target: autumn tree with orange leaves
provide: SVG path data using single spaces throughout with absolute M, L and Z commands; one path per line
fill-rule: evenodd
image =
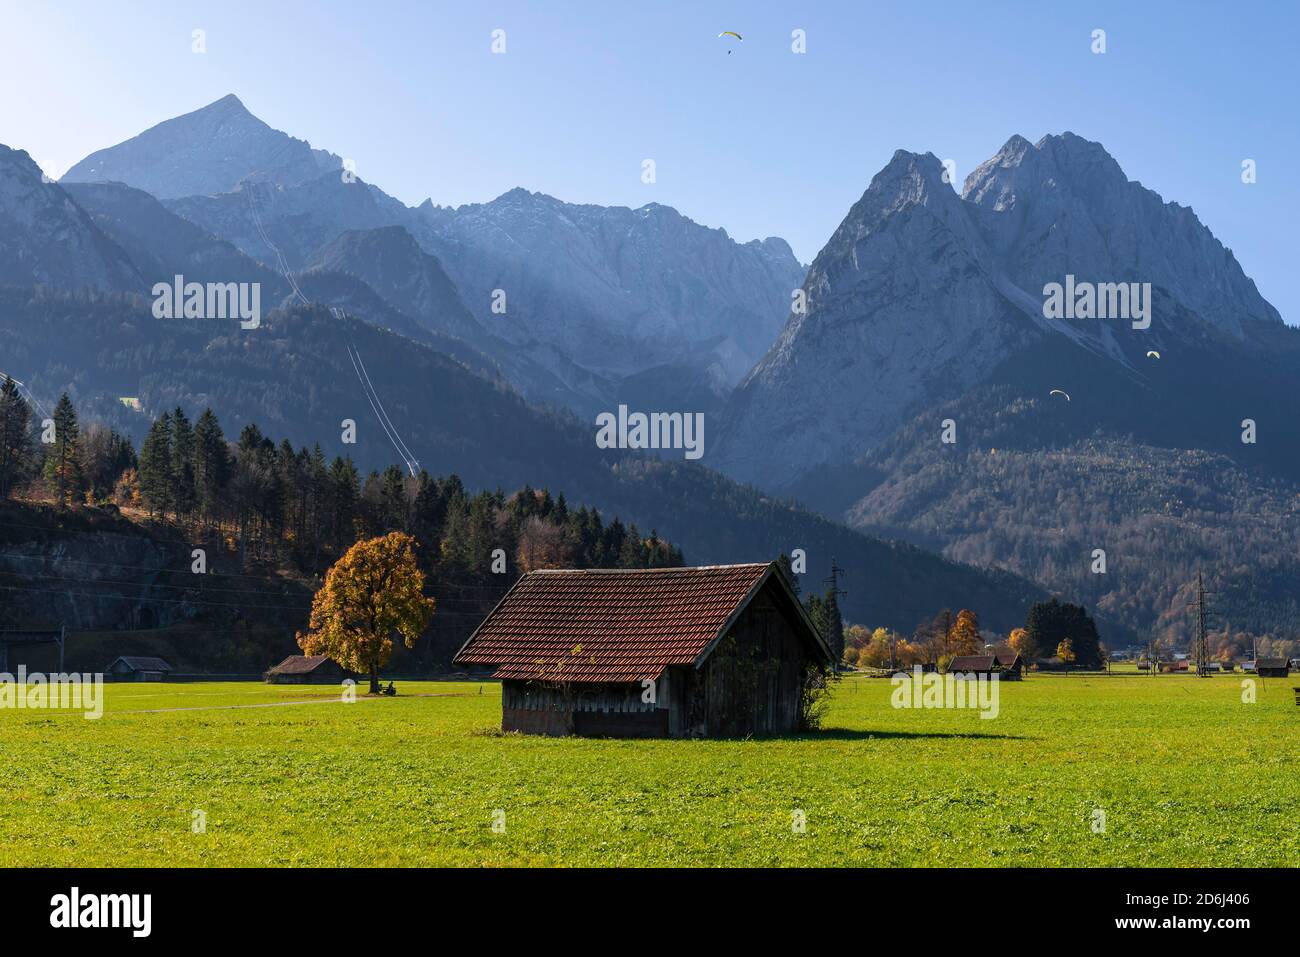
M 391 657 L 394 635 L 400 636 L 407 648 L 412 648 L 434 612 L 435 601 L 423 595 L 424 576 L 416 564 L 413 538 L 399 531 L 356 543 L 328 570 L 323 587 L 314 596 L 308 633 L 298 632 L 297 642 L 306 655 L 324 654 L 344 668 L 370 676 L 370 694 L 380 693 L 378 673 Z
M 978 618 L 975 612 L 968 609 L 962 609 L 957 616 L 956 620 L 947 635 L 947 643 L 949 652 L 955 655 L 970 655 L 979 653 L 983 648 L 983 641 L 980 634 Z
M 1016 628 L 1011 631 L 1008 640 L 1008 644 L 1014 652 L 1018 654 L 1027 661 L 1035 656 L 1036 648 L 1026 628 Z

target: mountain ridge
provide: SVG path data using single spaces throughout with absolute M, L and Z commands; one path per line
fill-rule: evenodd
M 118 144 L 94 152 L 71 167 L 61 179 L 67 182 L 119 181 L 144 190 L 161 200 L 234 191 L 244 180 L 265 181 L 287 186 L 328 170 L 342 168 L 342 160 L 333 154 L 311 148 L 309 144 L 273 128 L 253 115 L 233 92 L 201 108 L 164 121 Z
M 1145 352 L 1195 340 L 1210 328 L 1239 340 L 1249 323 L 1282 321 L 1230 253 L 1187 207 L 1165 202 L 1157 193 L 1129 180 L 1101 145 L 1070 133 L 1045 136 L 1035 146 L 1017 134 L 967 177 L 960 196 L 946 182 L 936 157 L 899 150 L 876 176 L 815 258 L 804 285 L 808 309 L 791 315 L 773 346 L 733 393 L 719 431 L 719 468 L 777 490 L 794 486 L 810 470 L 853 462 L 925 405 L 958 394 L 1017 349 L 1043 336 L 1060 336 L 1136 369 Z M 1065 282 L 1067 275 L 1085 283 L 1147 282 L 1161 302 L 1172 303 L 1149 332 L 1121 322 L 1048 319 L 1042 301 L 1046 284 Z M 855 408 L 856 418 L 837 412 L 819 416 L 823 394 L 833 394 Z M 757 455 L 758 435 L 774 430 L 778 442 Z

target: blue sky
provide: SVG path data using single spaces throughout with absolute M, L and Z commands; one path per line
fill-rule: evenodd
M 1066 129 L 1103 143 L 1131 177 L 1197 212 L 1291 323 L 1300 322 L 1300 294 L 1293 285 L 1300 188 L 1288 165 L 1300 155 L 1296 97 L 1300 82 L 1295 46 L 1300 4 L 1286 3 L 735 3 L 603 3 L 257 2 L 40 3 L 0 0 L 0 142 L 26 150 L 54 176 L 88 153 L 232 92 L 269 124 L 355 161 L 360 175 L 408 203 L 484 202 L 517 185 L 572 201 L 635 206 L 658 201 L 742 240 L 779 234 L 809 262 L 896 147 L 954 159 L 960 180 L 1015 132 L 1031 139 Z M 1098 27 L 1107 33 L 1107 53 L 1090 53 L 1090 33 Z M 1258 183 L 1241 184 L 1241 161 L 1257 161 Z M 791 53 L 791 30 L 806 30 L 807 54 Z M 506 30 L 507 53 L 490 53 L 491 31 Z M 207 54 L 191 53 L 191 30 L 207 33 Z M 657 183 L 641 182 L 641 162 L 656 161 Z M 717 36 L 723 29 L 742 33 L 743 45 Z

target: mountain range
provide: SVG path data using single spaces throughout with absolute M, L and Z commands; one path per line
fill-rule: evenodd
M 1292 627 L 1294 583 L 1300 578 L 1294 519 L 1300 480 L 1300 404 L 1295 386 L 1300 337 L 1260 294 L 1234 257 L 1189 210 L 1126 178 L 1101 145 L 1068 133 L 1031 143 L 1018 135 L 972 173 L 957 194 L 934 155 L 899 151 L 871 183 L 811 266 L 805 284 L 806 309 L 791 315 L 777 341 L 730 397 L 709 465 L 801 501 L 853 527 L 908 540 L 960 560 L 1006 568 L 1082 598 L 1140 629 L 1187 639 L 1186 590 L 1202 570 L 1225 595 L 1219 627 L 1260 633 Z M 1065 319 L 1051 303 L 1054 288 L 1088 290 L 1097 306 L 1135 306 L 1147 291 L 1146 314 Z
M 465 306 L 454 277 L 409 229 L 366 212 L 395 205 L 376 190 L 329 174 L 297 182 L 242 179 L 231 193 L 161 199 L 128 182 L 47 182 L 26 156 L 3 168 L 19 196 L 37 196 L 51 209 L 41 230 L 25 225 L 12 236 L 25 252 L 5 259 L 13 268 L 0 294 L 0 368 L 23 379 L 37 396 L 52 399 L 66 389 L 82 413 L 141 439 L 153 415 L 178 406 L 193 412 L 214 407 L 229 435 L 254 422 L 268 434 L 353 457 L 364 468 L 381 468 L 399 458 L 370 404 L 372 398 L 422 466 L 436 473 L 458 472 L 470 487 L 549 486 L 586 499 L 677 542 L 699 563 L 763 559 L 799 548 L 808 553 L 810 573 L 821 576 L 834 556 L 842 565 L 878 569 L 845 604 L 851 614 L 906 629 L 944 603 L 979 602 L 996 628 L 1014 625 L 1043 590 L 1018 576 L 959 565 L 911 546 L 867 537 L 691 463 L 599 449 L 569 407 L 527 400 L 512 384 L 520 369 L 541 381 L 547 361 L 595 389 L 619 385 L 518 337 L 514 342 L 490 329 Z M 158 320 L 150 313 L 150 288 L 176 274 L 198 282 L 261 282 L 267 309 L 255 336 L 230 323 L 199 319 Z M 741 246 L 666 209 L 653 213 L 678 232 L 660 241 L 673 246 L 694 230 L 722 257 L 732 245 L 744 262 L 768 270 L 772 243 Z M 53 270 L 44 239 L 73 232 L 82 236 L 81 269 Z M 355 445 L 341 442 L 343 420 L 359 422 Z M 269 214 L 297 202 L 298 215 Z M 197 182 L 211 182 L 214 171 L 196 171 Z M 627 220 L 630 211 L 614 210 L 609 217 Z M 137 399 L 141 412 L 119 400 Z
M 89 156 L 66 173 L 63 183 L 115 181 L 151 193 L 175 213 L 261 262 L 295 274 L 313 266 L 342 233 L 401 228 L 448 273 L 437 300 L 418 304 L 431 312 L 412 317 L 436 328 L 467 310 L 484 329 L 472 338 L 511 373 L 514 384 L 533 401 L 563 406 L 589 418 L 629 394 L 645 402 L 678 394 L 681 384 L 712 411 L 768 347 L 805 272 L 786 243 L 778 238 L 736 244 L 723 230 L 703 227 L 670 208 L 652 203 L 637 209 L 572 204 L 517 188 L 488 203 L 449 208 L 428 202 L 411 209 L 343 167 L 342 160 L 262 123 L 232 95 Z M 400 260 L 384 268 L 399 273 L 411 249 L 389 233 L 384 241 Z M 339 256 L 362 246 L 329 249 L 330 263 L 341 272 L 351 269 Z M 654 395 L 653 382 L 661 376 L 676 387 L 664 396 Z M 382 244 L 370 243 L 371 267 Z
M 1294 372 L 1300 341 L 1195 213 L 1130 180 L 1101 145 L 1067 132 L 1031 142 L 1015 135 L 956 190 L 934 155 L 899 150 L 875 177 L 806 271 L 780 238 L 740 243 L 665 206 L 579 206 L 517 187 L 482 205 L 409 207 L 359 178 L 336 157 L 261 123 L 233 95 L 90 156 L 51 185 L 22 152 L 0 151 L 1 282 L 37 292 L 11 292 L 0 335 L 7 359 L 48 395 L 68 387 L 105 417 L 138 434 L 140 423 L 115 397 L 138 394 L 147 410 L 214 403 L 229 428 L 247 420 L 297 441 L 321 441 L 361 402 L 348 346 L 364 357 L 393 419 L 423 464 L 485 486 L 529 482 L 567 488 L 681 541 L 690 560 L 735 561 L 816 541 L 863 570 L 845 605 L 859 620 L 908 627 L 943 604 L 985 604 L 991 626 L 1004 629 L 1034 595 L 1052 591 L 1097 607 L 1113 644 L 1151 631 L 1185 640 L 1187 584 L 1203 569 L 1224 597 L 1224 628 L 1281 634 L 1295 617 L 1300 411 Z M 260 281 L 274 307 L 258 355 L 230 329 L 177 321 L 161 332 L 147 324 L 147 290 L 177 273 L 202 281 Z M 708 427 L 703 466 L 595 449 L 591 417 L 621 402 L 645 410 L 703 411 Z M 1103 290 L 1094 303 L 1124 304 L 1124 316 L 1068 318 L 1044 305 L 1051 287 Z M 366 466 L 396 458 L 377 426 L 351 451 Z M 70 349 L 50 334 L 80 326 L 104 336 Z

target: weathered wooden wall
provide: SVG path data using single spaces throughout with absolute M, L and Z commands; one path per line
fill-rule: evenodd
M 684 710 L 680 721 L 686 735 L 716 737 L 788 733 L 798 729 L 802 673 L 810 652 L 784 614 L 766 593 L 757 596 L 706 660 L 702 669 L 684 672 L 687 684 L 677 705 Z
M 562 689 L 518 681 L 503 681 L 502 730 L 549 735 L 577 734 L 591 736 L 634 737 L 660 737 L 669 735 L 667 710 L 659 703 L 642 701 L 643 689 L 639 684 L 595 685 L 578 689 Z

